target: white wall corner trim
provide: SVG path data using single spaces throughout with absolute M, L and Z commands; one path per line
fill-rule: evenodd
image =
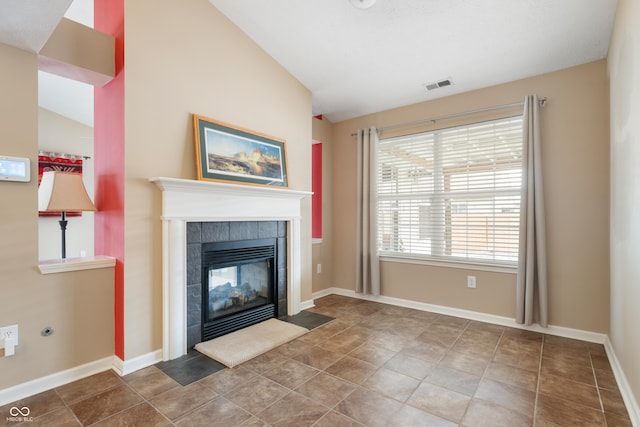
M 606 352 L 616 380 L 633 426 L 640 426 L 640 407 L 637 398 L 636 398 L 619 361 L 616 355 L 612 344 L 608 336 L 604 344 Z
M 125 361 L 116 356 L 113 356 L 113 370 L 121 376 L 123 376 L 136 371 L 153 365 L 161 361 L 162 361 L 162 348 L 157 350 Z
M 62 371 L 42 377 L 1 390 L 0 391 L 0 406 L 55 388 L 113 368 L 113 356 L 104 358 Z
M 303 301 L 300 304 L 300 310 L 306 310 L 315 307 L 314 301 L 312 298 L 311 300 Z

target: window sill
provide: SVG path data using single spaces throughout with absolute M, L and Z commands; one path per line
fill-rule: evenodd
M 40 261 L 38 267 L 41 274 L 48 274 L 68 272 L 93 269 L 108 268 L 115 266 L 116 260 L 114 257 L 104 256 L 95 256 L 93 257 L 70 258 L 64 259 L 57 259 Z
M 451 268 L 470 270 L 485 271 L 502 273 L 517 274 L 517 266 L 509 267 L 511 266 L 505 266 L 491 265 L 467 262 L 439 261 L 428 259 L 392 256 L 386 255 L 380 255 L 380 261 L 413 264 L 432 266 L 438 267 Z

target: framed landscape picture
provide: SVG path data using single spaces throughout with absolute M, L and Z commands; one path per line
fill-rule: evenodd
M 197 167 L 197 176 L 199 180 L 230 181 L 235 183 L 254 184 L 288 187 L 285 146 L 285 141 L 280 139 L 193 114 Z

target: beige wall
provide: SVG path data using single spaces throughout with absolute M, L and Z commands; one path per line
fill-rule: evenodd
M 38 122 L 38 149 L 45 151 L 88 156 L 88 159 L 83 159 L 83 180 L 90 198 L 94 201 L 93 134 L 93 128 L 72 120 L 48 110 L 39 107 Z M 94 212 L 85 212 L 79 217 L 69 217 L 66 235 L 66 253 L 69 258 L 81 256 L 83 250 L 86 256 L 94 256 Z M 59 217 L 41 217 L 38 222 L 39 260 L 55 259 L 60 257 L 60 227 L 58 223 Z
M 103 86 L 115 77 L 115 61 L 113 60 L 115 52 L 115 39 L 111 36 L 69 19 L 63 18 L 40 51 L 38 60 L 40 69 L 57 75 L 96 86 Z
M 13 357 L 0 357 L 0 390 L 113 355 L 113 268 L 42 276 L 38 271 L 37 163 L 38 139 L 37 59 L 35 55 L 0 44 L 0 91 L 3 95 L 0 99 L 0 154 L 31 158 L 31 183 L 0 182 L 0 195 L 3 207 L 0 211 L 0 299 L 2 305 L 0 312 L 0 326 L 19 325 L 19 344 Z M 42 337 L 39 332 L 46 326 L 54 327 L 55 332 L 51 337 Z
M 616 19 L 609 54 L 609 71 L 611 82 L 611 297 L 611 321 L 610 338 L 617 356 L 636 399 L 636 409 L 640 404 L 640 335 L 638 331 L 640 320 L 640 169 L 640 72 L 639 64 L 640 58 L 640 5 L 637 1 L 621 0 L 618 4 Z
M 313 287 L 313 292 L 317 292 L 332 287 L 332 264 L 331 247 L 333 239 L 332 236 L 332 217 L 331 215 L 332 203 L 331 173 L 330 162 L 332 154 L 332 133 L 333 127 L 332 123 L 325 118 L 321 120 L 314 118 L 312 121 L 312 130 L 313 140 L 322 143 L 323 165 L 322 177 L 323 189 L 323 207 L 322 211 L 323 233 L 322 243 L 313 243 L 312 259 Z M 317 273 L 317 267 L 319 263 L 321 266 L 321 273 Z
M 311 93 L 205 0 L 192 0 L 186 8 L 182 2 L 159 0 L 150 8 L 148 2 L 130 1 L 125 2 L 125 160 L 125 308 L 125 359 L 143 355 L 161 348 L 162 302 L 161 237 L 161 192 L 147 179 L 157 176 L 196 179 L 196 168 L 192 117 L 194 113 L 285 139 L 288 159 L 289 188 L 311 191 Z M 310 198 L 304 201 L 302 224 L 302 301 L 311 299 L 311 243 Z
M 605 61 L 598 62 L 510 83 L 366 116 L 334 124 L 332 161 L 333 197 L 333 282 L 336 287 L 354 289 L 354 219 L 351 213 L 355 211 L 355 140 L 351 135 L 356 129 L 373 125 L 381 127 L 521 101 L 526 95 L 535 93 L 548 98 L 548 103 L 541 111 L 548 249 L 550 324 L 603 333 L 609 330 L 609 279 L 608 242 L 609 159 L 608 84 Z M 383 262 L 381 268 L 383 295 L 515 318 L 515 274 L 468 270 L 390 262 Z M 465 284 L 468 273 L 477 276 L 477 289 L 468 289 Z

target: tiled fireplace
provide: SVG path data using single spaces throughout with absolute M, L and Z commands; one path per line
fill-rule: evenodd
M 292 315 L 300 311 L 300 291 L 301 269 L 300 259 L 301 241 L 300 219 L 301 215 L 301 200 L 312 193 L 272 187 L 236 185 L 231 184 L 160 177 L 149 179 L 162 190 L 163 280 L 163 360 L 171 360 L 186 354 L 188 346 L 187 273 L 187 235 L 192 223 L 232 223 L 233 227 L 249 222 L 269 224 L 275 221 L 281 227 L 286 228 L 286 268 L 285 273 L 287 314 Z
M 187 349 L 192 348 L 196 344 L 273 317 L 287 316 L 287 221 L 226 221 L 221 222 L 188 222 L 187 227 Z

